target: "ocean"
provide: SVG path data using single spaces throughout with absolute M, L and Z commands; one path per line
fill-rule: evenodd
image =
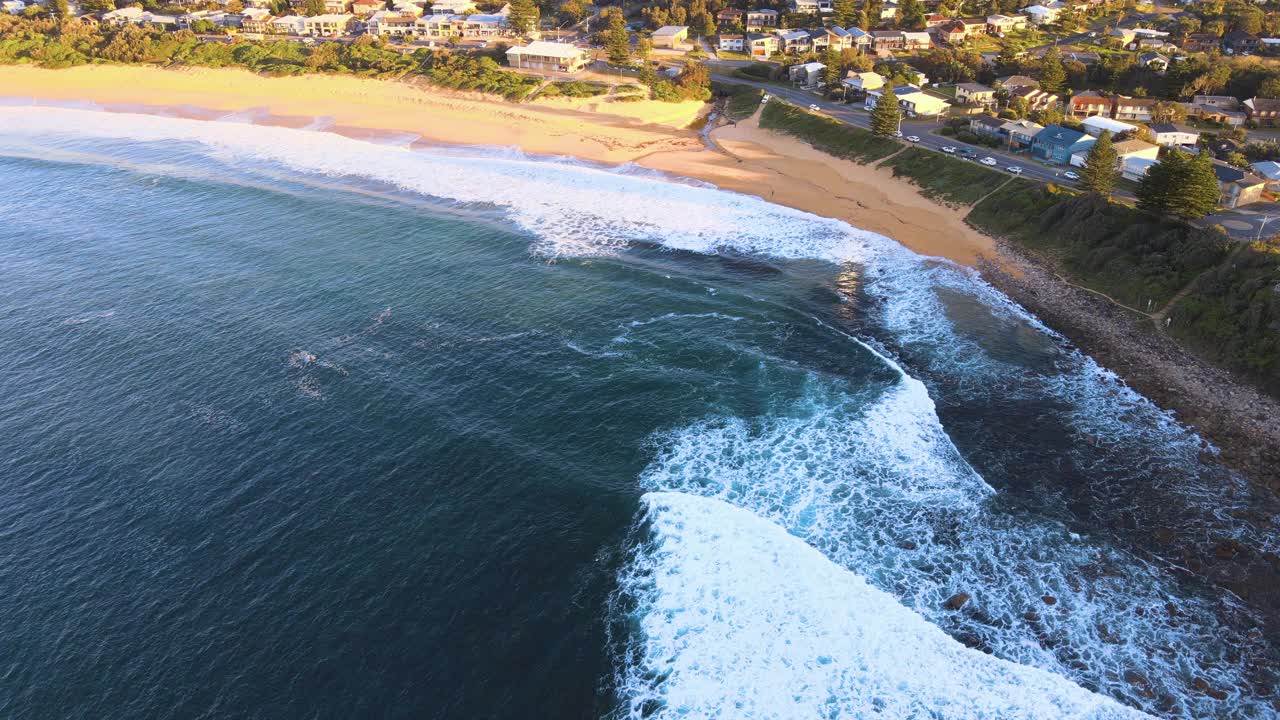
M 257 124 L 244 114 L 213 122 L 68 107 L 0 106 L 0 622 L 0 716 L 8 718 L 833 718 L 1276 717 L 1277 614 L 1187 566 L 1227 540 L 1275 554 L 1279 539 L 1248 518 L 1274 508 L 1215 460 L 1215 449 L 968 271 L 847 225 L 635 167 L 605 168 L 498 148 L 445 148 Z

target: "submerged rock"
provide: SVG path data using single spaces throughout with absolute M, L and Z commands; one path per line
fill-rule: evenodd
M 951 610 L 959 610 L 969 601 L 971 596 L 967 593 L 960 592 L 953 595 L 944 602 L 944 608 Z
M 1057 601 L 1056 597 L 1049 595 L 1042 596 L 1042 601 L 1047 605 L 1051 606 L 1056 605 Z

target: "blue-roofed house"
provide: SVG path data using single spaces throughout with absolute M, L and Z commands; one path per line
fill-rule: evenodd
M 1032 155 L 1052 164 L 1065 164 L 1069 162 L 1073 154 L 1086 150 L 1096 139 L 1085 133 L 1069 129 L 1060 125 L 1051 125 L 1046 127 L 1033 137 L 1031 147 Z
M 1254 162 L 1251 166 L 1255 174 L 1263 178 L 1266 182 L 1267 189 L 1274 190 L 1280 187 L 1280 163 L 1270 161 Z

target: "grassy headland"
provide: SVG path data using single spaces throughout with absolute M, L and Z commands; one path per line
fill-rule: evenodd
M 976 163 L 961 160 L 918 148 L 912 147 L 894 156 L 885 162 L 884 166 L 892 169 L 895 177 L 905 177 L 918 186 L 926 197 L 948 203 L 963 205 L 973 204 L 1009 178 Z
M 771 99 L 762 110 L 760 121 L 760 127 L 785 133 L 800 139 L 820 150 L 836 157 L 866 163 L 878 161 L 900 150 L 902 146 L 894 140 L 877 136 L 868 131 L 825 117 L 805 111 L 795 106 Z

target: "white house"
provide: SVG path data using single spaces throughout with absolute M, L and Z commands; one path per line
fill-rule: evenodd
M 1060 14 L 1060 9 L 1037 4 L 1023 8 L 1021 12 L 1027 16 L 1032 24 L 1037 25 L 1045 25 L 1050 24 L 1056 21 Z
M 1266 188 L 1274 190 L 1280 187 L 1280 163 L 1269 161 L 1251 163 L 1251 165 L 1254 173 L 1266 181 Z
M 1193 146 L 1197 144 L 1200 134 L 1198 130 L 1190 127 L 1168 123 L 1154 123 L 1149 126 L 1154 139 L 1157 144 L 1169 147 L 1186 146 Z
M 305 22 L 303 18 L 299 16 L 290 15 L 276 18 L 271 21 L 269 25 L 272 33 L 284 35 L 303 35 L 305 32 Z
M 103 22 L 105 22 L 121 25 L 140 22 L 144 11 L 141 7 L 131 6 L 107 12 L 102 17 Z
M 689 28 L 688 26 L 664 26 L 654 31 L 651 38 L 653 47 L 660 48 L 677 48 L 682 47 L 687 39 Z
M 1153 163 L 1158 160 L 1159 146 L 1136 139 L 1131 139 L 1114 143 L 1113 147 L 1117 155 L 1117 164 L 1123 173 L 1124 165 L 1131 160 L 1148 160 Z M 1072 154 L 1070 161 L 1071 166 L 1083 167 L 1086 163 L 1089 149 L 1085 149 Z
M 562 72 L 579 72 L 588 64 L 587 52 L 570 44 L 541 41 L 534 41 L 523 47 L 513 47 L 507 51 L 506 56 L 510 65 L 517 68 L 539 70 L 550 70 Z
M 717 49 L 721 51 L 738 52 L 743 52 L 745 39 L 742 34 L 720 34 L 717 38 Z
M 477 11 L 477 7 L 474 0 L 438 0 L 430 5 L 431 14 L 454 15 L 459 15 Z
M 805 87 L 816 87 L 822 77 L 822 73 L 826 68 L 825 64 L 817 62 L 811 62 L 792 66 L 788 70 L 788 75 L 791 82 L 800 84 Z
M 900 106 L 907 117 L 936 117 L 948 111 L 951 103 L 923 92 L 916 86 L 905 85 L 894 88 Z M 868 110 L 874 109 L 878 101 L 883 95 L 883 88 L 869 91 L 864 102 L 864 107 Z
M 1157 163 L 1157 160 L 1146 158 L 1139 158 L 1135 157 L 1126 159 L 1121 162 L 1121 174 L 1123 178 L 1133 181 L 1140 181 L 1146 174 L 1149 169 Z
M 303 34 L 320 37 L 344 34 L 349 31 L 354 20 L 354 16 L 349 14 L 324 14 L 303 18 Z
M 833 12 L 833 0 L 792 0 L 791 5 L 793 12 L 800 14 L 810 14 L 829 13 Z
M 23 0 L 6 0 L 0 4 L 4 11 L 10 14 L 20 14 L 24 11 L 26 6 Z
M 847 77 L 843 80 L 843 84 L 850 89 L 863 93 L 873 90 L 878 90 L 884 86 L 885 82 L 885 78 L 877 73 L 871 71 L 867 72 L 856 72 L 850 71 Z

